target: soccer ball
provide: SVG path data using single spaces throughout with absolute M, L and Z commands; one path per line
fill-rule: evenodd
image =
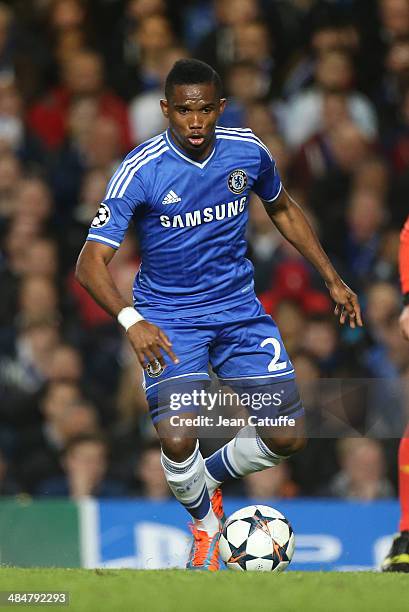
M 227 519 L 222 532 L 219 545 L 220 555 L 228 569 L 243 571 L 263 571 L 282 572 L 289 564 L 294 553 L 295 539 L 292 528 L 285 516 L 275 509 L 264 505 L 253 505 L 238 510 Z

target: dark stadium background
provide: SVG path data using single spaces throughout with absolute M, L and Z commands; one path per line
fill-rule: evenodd
M 227 492 L 264 499 L 322 495 L 342 498 L 371 499 L 394 497 L 396 489 L 396 450 L 407 412 L 405 381 L 409 375 L 409 345 L 400 336 L 397 322 L 401 305 L 397 264 L 399 231 L 408 213 L 409 179 L 409 3 L 405 0 L 345 0 L 322 2 L 310 0 L 218 0 L 212 1 L 117 0 L 18 0 L 0 4 L 0 495 L 134 497 L 165 499 L 170 496 L 160 468 L 158 443 L 147 416 L 137 363 L 118 325 L 100 310 L 74 279 L 75 262 L 109 178 L 122 156 L 131 148 L 165 128 L 158 107 L 166 74 L 176 58 L 190 56 L 209 62 L 221 73 L 229 103 L 221 124 L 252 128 L 273 152 L 286 187 L 307 212 L 335 266 L 360 297 L 365 324 L 364 330 L 339 329 L 326 290 L 317 275 L 274 230 L 256 197 L 251 204 L 248 252 L 256 267 L 256 291 L 278 324 L 300 380 L 310 417 L 311 439 L 308 449 L 287 464 L 228 487 Z M 110 267 L 122 293 L 129 296 L 132 279 L 139 262 L 138 247 L 131 233 Z M 348 388 L 341 411 L 328 416 L 325 389 L 329 378 Z M 216 440 L 205 440 L 205 453 L 216 447 Z M 370 432 L 370 440 L 358 436 Z

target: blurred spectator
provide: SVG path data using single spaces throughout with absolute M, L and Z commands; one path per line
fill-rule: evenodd
M 80 353 L 73 347 L 67 344 L 60 344 L 54 349 L 48 375 L 50 381 L 68 381 L 80 383 L 83 375 L 83 367 Z
M 195 50 L 193 55 L 213 66 L 221 74 L 222 78 L 225 76 L 225 69 L 235 58 L 234 31 L 234 27 L 247 23 L 261 16 L 258 0 L 213 0 L 214 11 L 215 19 L 214 28 L 204 36 Z
M 256 101 L 247 105 L 245 111 L 245 123 L 246 127 L 250 127 L 257 136 L 262 139 L 265 144 L 271 150 L 276 162 L 280 170 L 280 176 L 285 177 L 286 162 L 280 163 L 279 157 L 283 161 L 286 156 L 287 150 L 283 139 L 279 137 L 277 123 L 269 107 L 266 103 Z
M 46 182 L 40 178 L 32 177 L 21 180 L 17 187 L 15 201 L 12 214 L 13 221 L 21 220 L 24 224 L 31 224 L 39 234 L 51 228 L 54 212 L 54 204 L 49 187 Z
M 354 69 L 349 55 L 339 50 L 333 50 L 322 55 L 317 62 L 315 78 L 315 86 L 309 90 L 296 96 L 289 101 L 286 113 L 286 124 L 285 133 L 287 142 L 294 148 L 301 145 L 310 137 L 320 129 L 323 114 L 322 110 L 324 94 L 333 92 L 342 93 L 346 96 L 350 115 L 362 132 L 370 139 L 374 139 L 377 134 L 377 123 L 375 111 L 369 100 L 353 89 Z
M 8 151 L 14 153 L 28 171 L 43 171 L 46 166 L 46 159 L 45 152 L 40 142 L 31 131 L 25 123 L 23 99 L 15 81 L 10 78 L 0 74 L 0 151 Z
M 43 419 L 39 425 L 26 428 L 23 432 L 16 453 L 16 460 L 18 468 L 18 473 L 27 491 L 33 492 L 40 481 L 53 477 L 61 473 L 61 467 L 59 461 L 59 454 L 69 441 L 79 435 L 99 433 L 99 419 L 95 406 L 85 400 L 79 387 L 75 382 L 65 381 L 54 381 L 47 386 L 43 397 L 40 401 L 40 408 Z
M 335 169 L 342 168 L 342 160 L 340 156 L 337 136 L 340 124 L 343 131 L 349 126 L 355 126 L 356 133 L 360 133 L 356 125 L 352 120 L 347 97 L 341 92 L 327 92 L 323 94 L 322 102 L 321 125 L 316 133 L 312 134 L 298 149 L 295 153 L 293 162 L 292 175 L 297 185 L 307 191 L 314 182 L 322 178 Z M 341 155 L 343 150 L 341 147 Z
M 357 164 L 352 181 L 352 190 L 356 192 L 362 191 L 367 192 L 373 191 L 382 199 L 386 197 L 388 192 L 389 176 L 389 170 L 385 161 L 380 156 L 370 155 L 365 156 L 361 163 Z
M 32 241 L 25 248 L 26 256 L 23 271 L 25 275 L 38 276 L 55 281 L 57 276 L 58 268 L 58 249 L 56 241 L 50 238 L 44 237 L 34 237 Z
M 141 58 L 143 43 L 139 40 L 138 30 L 145 19 L 156 18 L 168 18 L 166 0 L 127 0 L 112 33 L 112 23 L 110 42 L 105 47 L 110 81 L 114 84 L 115 88 L 124 99 L 130 99 L 144 89 L 139 75 L 139 63 Z M 163 42 L 159 36 L 154 36 L 159 30 L 155 30 L 152 42 L 148 40 L 148 46 L 151 45 L 151 49 L 162 49 Z M 162 55 L 162 59 L 167 59 Z M 152 30 L 148 36 L 152 34 Z
M 268 500 L 273 498 L 286 499 L 296 497 L 298 493 L 298 486 L 291 480 L 289 467 L 287 463 L 281 463 L 273 468 L 251 474 L 245 477 L 243 481 L 246 496 L 251 499 L 258 500 Z
M 112 480 L 107 476 L 109 455 L 109 447 L 104 437 L 93 434 L 83 434 L 72 438 L 64 448 L 61 461 L 64 475 L 59 477 L 50 478 L 40 482 L 36 490 L 36 495 L 47 496 L 65 496 L 75 499 L 92 496 L 97 497 L 114 497 L 126 495 L 127 489 L 122 483 Z
M 125 103 L 117 96 L 106 88 L 102 56 L 92 51 L 82 50 L 73 53 L 65 63 L 60 85 L 48 91 L 46 95 L 29 109 L 28 118 L 30 126 L 48 149 L 54 150 L 62 144 L 67 132 L 68 115 L 70 106 L 73 100 L 83 97 L 94 98 L 100 116 L 112 118 L 118 125 L 121 135 L 120 139 L 122 152 L 127 152 L 131 147 L 127 110 Z
M 409 74 L 409 36 L 403 39 L 398 38 L 391 43 L 385 57 L 385 66 L 378 86 L 374 93 L 374 97 L 379 107 L 379 116 L 382 122 L 384 129 L 394 125 L 396 121 L 401 101 L 402 92 L 407 86 Z
M 337 450 L 340 470 L 330 482 L 327 488 L 323 490 L 322 494 L 340 498 L 371 501 L 369 500 L 388 498 L 394 496 L 394 490 L 392 485 L 386 477 L 386 463 L 384 451 L 379 441 L 367 438 L 346 438 L 338 441 Z
M 360 68 L 359 78 L 368 67 L 367 63 L 361 67 L 364 59 L 361 42 L 361 33 L 357 25 L 353 21 L 347 20 L 336 13 L 336 6 L 332 11 L 326 3 L 325 9 L 322 3 L 315 15 L 311 14 L 310 19 L 304 20 L 304 24 L 309 21 L 305 53 L 299 53 L 299 49 L 293 50 L 293 57 L 286 71 L 282 89 L 284 98 L 288 98 L 297 93 L 312 80 L 320 57 L 329 52 L 339 50 L 346 52 L 353 57 L 355 66 Z
M 235 24 L 233 31 L 235 50 L 235 60 L 241 62 L 247 62 L 252 63 L 260 69 L 263 75 L 263 79 L 267 91 L 270 91 L 275 73 L 275 63 L 273 51 L 273 41 L 266 22 L 261 20 L 254 20 Z
M 166 480 L 164 474 L 161 462 L 161 451 L 160 446 L 156 440 L 145 447 L 139 455 L 135 467 L 135 476 L 139 484 L 138 495 L 150 500 L 168 500 L 171 496 L 170 491 Z
M 374 191 L 358 191 L 352 195 L 346 214 L 347 226 L 343 255 L 358 288 L 368 276 L 373 268 L 378 250 L 380 245 L 380 233 L 386 219 L 386 213 L 383 201 Z
M 242 60 L 241 62 L 237 61 L 230 66 L 225 81 L 228 103 L 224 112 L 219 121 L 220 125 L 228 127 L 244 127 L 245 118 L 248 108 L 254 104 L 261 101 L 267 96 L 269 83 L 266 80 L 261 68 L 252 62 Z
M 6 79 L 11 80 L 17 79 L 21 92 L 24 97 L 33 95 L 43 83 L 44 64 L 47 64 L 47 56 L 37 34 L 25 27 L 21 19 L 17 19 L 16 10 L 16 3 L 0 2 L 0 80 Z
M 95 35 L 92 28 L 92 22 L 89 14 L 87 10 L 87 3 L 82 0 L 52 0 L 48 5 L 48 10 L 46 16 L 46 27 L 50 45 L 58 64 L 62 64 L 73 51 L 77 51 L 96 44 Z
M 302 342 L 302 338 L 305 330 L 306 319 L 301 307 L 296 301 L 290 300 L 281 300 L 275 310 L 274 319 L 278 326 L 282 337 L 289 354 L 297 354 L 300 348 Z
M 162 62 L 166 60 L 167 52 L 176 43 L 170 22 L 166 17 L 159 15 L 154 15 L 143 18 L 138 24 L 136 34 L 136 38 L 139 48 L 139 58 L 138 65 L 140 82 L 143 90 L 147 90 L 156 88 L 162 83 L 163 75 Z
M 351 196 L 351 187 L 357 168 L 373 153 L 370 144 L 356 125 L 349 121 L 342 121 L 331 132 L 329 136 L 329 144 L 333 158 L 333 164 L 320 177 L 315 177 L 309 192 L 309 203 L 325 232 L 322 233 L 322 240 L 325 248 L 331 253 L 336 253 L 340 259 L 342 268 L 342 259 L 344 252 L 344 229 L 346 221 L 346 202 Z M 379 201 L 379 193 L 372 196 Z
M 315 318 L 310 318 L 307 322 L 304 330 L 303 339 L 303 348 L 311 354 L 315 359 L 321 371 L 322 377 L 347 378 L 351 378 L 363 376 L 365 372 L 359 363 L 357 357 L 347 345 L 342 345 L 340 341 L 340 332 L 337 325 L 336 320 L 328 316 L 316 315 Z
M 385 282 L 377 282 L 370 285 L 367 291 L 367 303 L 365 311 L 366 329 L 365 337 L 359 346 L 360 352 L 360 361 L 375 380 L 368 386 L 368 390 L 371 395 L 366 398 L 369 406 L 368 418 L 371 422 L 371 433 L 383 436 L 398 436 L 405 410 L 406 398 L 400 391 L 399 376 L 404 375 L 409 363 L 409 347 L 399 332 L 398 319 L 400 308 L 400 295 L 396 286 Z M 386 408 L 393 405 L 392 412 Z
M 59 341 L 58 321 L 44 312 L 44 317 L 37 318 L 23 317 L 19 312 L 18 321 L 18 326 L 15 337 L 2 342 L 2 350 L 0 354 L 0 380 L 3 388 L 2 393 L 7 389 L 17 389 L 32 393 L 38 391 L 47 378 L 51 360 L 52 351 Z M 41 290 L 40 285 L 32 290 L 34 291 Z M 50 299 L 54 301 L 54 296 L 50 293 Z M 48 308 L 49 302 L 43 302 Z M 34 304 L 33 309 L 37 308 Z
M 24 276 L 21 282 L 19 290 L 19 317 L 22 321 L 43 320 L 50 318 L 58 319 L 58 293 L 55 285 L 49 277 L 37 274 Z
M 396 285 L 385 282 L 377 282 L 370 285 L 367 290 L 366 295 L 366 300 L 365 317 L 367 328 L 374 334 L 379 337 L 384 337 L 384 328 L 392 318 L 397 316 L 400 311 L 400 295 Z
M 161 86 L 163 78 L 163 63 L 167 62 L 167 55 L 168 51 L 179 44 L 175 35 L 171 21 L 157 5 L 158 10 L 140 11 L 138 17 L 131 17 L 128 22 L 128 26 L 125 36 L 125 45 L 123 39 L 118 39 L 122 47 L 116 52 L 122 59 L 119 69 L 115 69 L 112 79 L 117 89 L 124 98 L 128 100 L 142 92 L 157 89 Z M 131 2 L 129 8 L 133 7 Z
M 120 128 L 118 124 L 113 118 L 98 116 L 95 100 L 91 98 L 83 98 L 71 104 L 69 119 L 69 132 L 62 146 L 55 155 L 52 166 L 52 180 L 55 199 L 58 205 L 58 214 L 61 220 L 67 221 L 72 216 L 74 207 L 78 204 L 82 182 L 87 172 L 94 170 L 99 170 L 106 176 L 110 176 L 119 165 L 122 157 Z
M 166 77 L 175 62 L 179 59 L 187 57 L 187 53 L 185 49 L 178 47 L 169 47 L 166 52 L 166 55 L 161 62 L 158 68 L 158 82 L 157 86 L 139 94 L 129 102 L 129 112 L 133 144 L 138 144 L 164 131 L 167 127 L 167 122 L 162 113 L 160 106 L 160 99 L 164 97 L 164 89 Z
M 394 40 L 403 38 L 409 35 L 409 3 L 405 0 L 379 0 L 381 24 L 381 35 L 387 40 Z

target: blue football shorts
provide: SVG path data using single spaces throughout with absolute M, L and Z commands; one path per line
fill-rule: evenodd
M 249 393 L 257 394 L 268 393 L 280 400 L 267 407 L 257 408 L 257 415 L 275 417 L 283 415 L 296 419 L 304 413 L 295 380 L 294 368 L 288 356 L 277 326 L 271 316 L 266 314 L 260 302 L 256 299 L 238 307 L 220 312 L 196 316 L 163 319 L 148 317 L 149 321 L 159 326 L 167 335 L 172 343 L 172 348 L 181 362 L 175 364 L 165 355 L 166 367 L 156 374 L 150 367 L 144 370 L 144 386 L 153 423 L 174 415 L 170 398 L 175 395 L 187 394 L 207 388 L 210 383 L 209 364 L 221 383 L 227 386 L 239 395 L 248 398 Z M 195 412 L 195 405 L 179 406 L 178 412 Z M 246 408 L 251 412 L 251 403 Z

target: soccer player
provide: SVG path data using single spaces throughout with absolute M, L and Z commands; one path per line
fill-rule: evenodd
M 408 425 L 400 442 L 398 454 L 398 464 L 399 496 L 401 513 L 400 518 L 399 529 L 400 533 L 394 538 L 391 548 L 382 565 L 382 570 L 388 572 L 409 572 L 409 425 Z M 401 313 L 399 321 L 401 331 L 405 339 L 409 341 L 409 217 L 402 230 L 400 237 L 399 263 L 401 286 L 404 306 Z
M 137 147 L 127 156 L 109 182 L 105 198 L 92 222 L 88 237 L 77 264 L 77 278 L 99 304 L 119 320 L 144 370 L 145 386 L 150 412 L 161 442 L 163 469 L 172 492 L 192 516 L 193 543 L 187 567 L 193 569 L 218 570 L 218 544 L 223 513 L 220 485 L 228 478 L 238 478 L 273 466 L 305 446 L 303 410 L 294 377 L 294 371 L 274 321 L 264 311 L 254 292 L 252 264 L 245 258 L 246 246 L 245 234 L 250 190 L 258 194 L 275 226 L 320 272 L 336 305 L 335 310 L 342 324 L 348 321 L 351 327 L 362 324 L 359 304 L 356 296 L 335 271 L 302 211 L 285 191 L 269 150 L 249 129 L 217 128 L 217 121 L 225 106 L 220 78 L 209 65 L 194 59 L 176 61 L 167 78 L 161 108 L 169 124 L 167 131 Z M 208 369 L 209 361 L 217 376 L 234 388 L 265 393 L 282 399 L 278 408 L 271 406 L 270 416 L 291 417 L 296 425 L 277 428 L 245 425 L 231 441 L 204 461 L 199 448 L 196 431 L 188 423 L 173 426 L 170 400 L 175 390 L 189 394 L 204 388 L 209 379 Z M 142 254 L 142 263 L 134 284 L 134 306 L 127 304 L 115 288 L 108 266 L 132 219 L 135 223 Z M 198 407 L 192 405 L 179 411 L 178 416 L 194 415 Z

